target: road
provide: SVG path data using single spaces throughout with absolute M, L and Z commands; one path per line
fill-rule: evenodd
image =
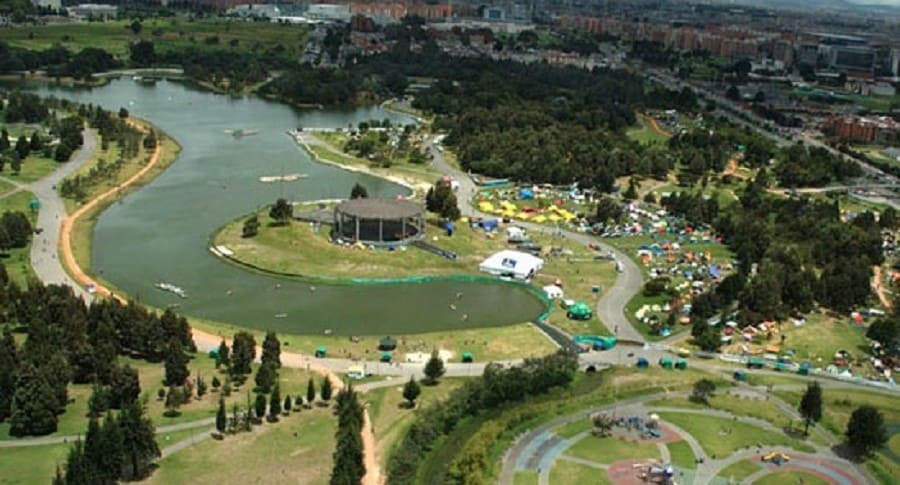
M 642 283 L 641 271 L 633 260 L 619 250 L 601 242 L 589 235 L 565 230 L 558 230 L 560 234 L 580 244 L 587 245 L 593 243 L 605 251 L 609 251 L 622 266 L 622 271 L 618 276 L 614 285 L 605 292 L 597 302 L 596 315 L 621 341 L 644 342 L 644 338 L 633 326 L 625 315 L 625 305 L 640 288 Z M 432 141 L 427 144 L 428 150 L 433 155 L 432 163 L 439 171 L 456 179 L 460 183 L 456 195 L 463 216 L 477 216 L 496 217 L 480 213 L 471 205 L 478 190 L 477 186 L 468 174 L 448 163 L 438 145 Z M 536 224 L 518 221 L 517 224 L 536 232 L 549 232 L 557 230 Z
M 96 147 L 96 136 L 92 129 L 84 129 L 83 134 L 84 142 L 71 159 L 49 175 L 31 184 L 29 188 L 41 203 L 36 226 L 42 230 L 41 234 L 36 235 L 32 244 L 30 257 L 32 266 L 39 279 L 46 284 L 63 284 L 72 287 L 74 292 L 88 302 L 92 296 L 81 286 L 71 279 L 59 260 L 58 251 L 61 224 L 67 215 L 64 203 L 55 188 L 59 182 L 77 170 L 88 161 Z

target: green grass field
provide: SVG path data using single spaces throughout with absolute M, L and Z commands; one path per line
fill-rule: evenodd
M 591 484 L 604 485 L 613 483 L 609 479 L 605 470 L 592 468 L 583 464 L 575 463 L 560 459 L 555 462 L 550 472 L 549 480 L 551 484 Z
M 30 262 L 30 244 L 23 248 L 12 248 L 5 254 L 0 256 L 0 261 L 4 265 L 11 280 L 16 282 L 21 287 L 26 287 L 29 280 L 36 278 Z M 29 203 L 35 196 L 29 191 L 18 191 L 0 199 L 0 214 L 7 211 L 20 211 L 27 215 L 33 225 L 37 222 L 37 213 L 30 210 Z M 41 237 L 39 234 L 31 237 Z M 5 194 L 10 192 L 6 189 Z
M 738 483 L 763 468 L 759 464 L 754 461 L 748 460 L 742 460 L 728 466 L 719 472 L 718 476 L 733 483 Z
M 844 433 L 851 414 L 858 407 L 864 405 L 873 406 L 881 412 L 887 425 L 900 424 L 900 409 L 896 404 L 896 398 L 892 396 L 858 390 L 850 392 L 843 390 L 823 390 L 823 416 L 820 424 L 834 434 L 841 437 Z M 794 406 L 799 404 L 803 391 L 775 391 L 775 394 Z
M 141 33 L 137 36 L 129 29 L 132 19 L 103 22 L 78 22 L 11 28 L 4 29 L 4 40 L 13 46 L 43 50 L 57 43 L 75 52 L 87 47 L 103 48 L 121 60 L 127 60 L 129 44 L 139 39 L 152 40 L 156 45 L 157 54 L 192 46 L 201 49 L 213 49 L 246 50 L 261 54 L 271 49 L 288 60 L 294 60 L 302 51 L 308 31 L 306 27 L 268 23 L 239 21 L 219 18 L 193 19 L 183 15 L 167 19 L 159 18 L 143 20 Z
M 71 444 L 57 444 L 55 445 L 22 447 L 16 448 L 5 448 L 0 451 L 0 484 L 45 484 L 51 482 L 55 474 L 56 466 L 64 464 L 70 448 Z
M 637 116 L 638 126 L 627 130 L 626 135 L 628 138 L 643 145 L 663 145 L 668 141 L 668 137 L 667 137 L 650 127 L 646 121 L 642 116 Z
M 678 468 L 685 469 L 692 469 L 696 468 L 696 458 L 689 444 L 685 441 L 676 441 L 666 445 L 669 451 L 672 465 Z
M 327 482 L 330 473 L 336 421 L 330 409 L 318 408 L 283 417 L 279 423 L 256 426 L 252 432 L 228 436 L 222 441 L 208 440 L 190 447 L 160 461 L 158 469 L 146 482 L 163 484 L 176 483 L 288 483 L 315 484 Z
M 554 429 L 553 433 L 563 438 L 572 438 L 581 433 L 589 430 L 593 428 L 592 422 L 588 419 L 580 419 L 560 426 Z
M 636 459 L 634 460 L 656 459 L 660 457 L 659 450 L 655 444 L 636 441 L 628 441 L 615 437 L 609 437 L 601 438 L 590 435 L 583 438 L 566 450 L 565 454 L 575 457 L 582 458 L 602 464 L 611 464 L 618 461 Z
M 396 385 L 373 390 L 362 395 L 362 401 L 367 403 L 377 443 L 376 455 L 382 467 L 386 466 L 390 452 L 403 436 L 413 421 L 416 411 L 405 407 L 405 401 L 402 397 L 402 388 L 406 381 L 401 379 L 396 379 Z M 421 385 L 422 393 L 417 401 L 417 409 L 421 409 L 441 401 L 462 384 L 462 379 L 444 379 L 436 386 L 429 386 Z
M 711 408 L 728 412 L 740 416 L 754 417 L 771 423 L 776 426 L 788 425 L 790 421 L 772 402 L 758 399 L 743 398 L 720 392 L 708 400 Z M 668 407 L 681 407 L 693 409 L 705 409 L 705 405 L 692 402 L 684 398 L 671 398 L 652 402 L 647 404 Z
M 516 471 L 513 479 L 513 485 L 536 485 L 539 483 L 538 476 L 537 472 L 528 470 L 520 470 Z
M 693 436 L 699 441 L 705 452 L 714 458 L 720 458 L 728 456 L 739 449 L 760 445 L 780 445 L 796 447 L 800 444 L 780 433 L 774 433 L 761 428 L 729 419 L 693 414 L 667 413 L 659 413 L 663 420 L 670 422 L 681 428 Z
M 797 484 L 801 483 L 805 485 L 826 485 L 830 483 L 818 476 L 807 473 L 795 471 L 782 471 L 766 475 L 754 482 L 754 485 L 774 485 Z

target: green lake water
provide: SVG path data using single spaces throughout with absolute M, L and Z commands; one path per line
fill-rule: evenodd
M 202 91 L 180 83 L 162 81 L 151 87 L 128 79 L 118 79 L 101 88 L 82 89 L 42 86 L 32 88 L 40 94 L 96 104 L 114 112 L 124 106 L 135 116 L 149 120 L 177 140 L 183 149 L 178 159 L 165 173 L 104 211 L 97 222 L 93 240 L 93 271 L 140 301 L 161 308 L 177 304 L 182 314 L 253 328 L 300 334 L 319 334 L 329 329 L 338 334 L 401 334 L 517 323 L 534 319 L 545 309 L 543 303 L 526 289 L 508 284 L 440 281 L 424 283 L 366 286 L 316 285 L 313 292 L 308 283 L 252 273 L 218 259 L 208 251 L 210 235 L 228 221 L 282 197 L 297 201 L 346 197 L 355 182 L 365 185 L 371 195 L 390 196 L 407 192 L 405 188 L 381 179 L 315 163 L 285 132 L 298 126 L 330 128 L 354 126 L 361 120 L 390 118 L 394 122 L 410 121 L 406 116 L 372 107 L 343 111 L 329 110 L 303 111 L 257 98 L 234 98 Z M 309 178 L 284 184 L 258 182 L 260 176 L 304 172 Z M 168 282 L 185 289 L 187 299 L 153 288 L 156 282 Z M 224 133 L 228 129 L 258 130 L 258 134 L 237 139 Z M 464 291 L 464 299 L 456 301 L 455 294 Z

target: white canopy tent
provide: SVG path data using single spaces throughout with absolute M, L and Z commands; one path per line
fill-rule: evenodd
M 544 261 L 540 258 L 527 253 L 510 250 L 503 250 L 490 256 L 482 262 L 479 266 L 480 271 L 499 276 L 511 276 L 518 279 L 529 279 L 541 269 Z

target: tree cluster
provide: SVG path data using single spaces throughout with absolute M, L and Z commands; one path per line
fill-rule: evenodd
M 13 283 L 7 283 L 0 292 L 0 298 L 7 320 L 18 322 L 27 336 L 20 350 L 7 332 L 4 338 L 0 363 L 0 417 L 10 420 L 10 434 L 17 436 L 47 434 L 56 431 L 58 415 L 63 413 L 68 402 L 67 386 L 69 382 L 95 384 L 98 396 L 94 399 L 93 412 L 98 413 L 110 408 L 122 408 L 135 400 L 140 391 L 136 374 L 131 368 L 118 366 L 117 355 L 127 355 L 157 362 L 165 358 L 167 349 L 177 348 L 179 352 L 196 351 L 186 319 L 168 311 L 160 315 L 134 303 L 124 305 L 115 300 L 97 300 L 88 306 L 67 287 L 34 283 L 26 290 L 21 290 Z
M 861 167 L 854 162 L 845 160 L 839 156 L 833 155 L 823 148 L 815 147 L 811 148 L 796 144 L 787 149 L 779 163 L 775 166 L 774 173 L 783 187 L 821 187 L 834 182 L 840 182 L 863 175 Z
M 428 454 L 442 438 L 452 433 L 461 420 L 478 416 L 482 412 L 494 410 L 503 404 L 522 401 L 528 397 L 543 394 L 556 387 L 568 385 L 574 377 L 577 367 L 576 355 L 559 350 L 556 354 L 536 359 L 526 359 L 524 363 L 508 368 L 494 364 L 488 364 L 482 377 L 469 380 L 441 403 L 421 411 L 389 460 L 387 473 L 389 483 L 413 483 L 419 468 Z
M 363 408 L 359 401 L 358 393 L 349 385 L 339 391 L 336 397 L 336 412 L 338 416 L 338 426 L 336 432 L 336 448 L 333 454 L 333 467 L 329 484 L 334 485 L 351 485 L 360 484 L 366 470 L 363 460 L 363 446 L 361 432 L 363 425 Z
M 125 405 L 119 413 L 108 412 L 101 425 L 97 417 L 92 416 L 89 421 L 84 441 L 77 440 L 69 452 L 65 465 L 62 483 L 69 484 L 112 484 L 117 482 L 138 480 L 151 474 L 153 461 L 161 456 L 160 450 L 155 440 L 155 428 L 152 422 L 145 414 L 144 404 L 136 401 Z
M 427 210 L 437 214 L 442 218 L 450 220 L 456 220 L 461 216 L 456 196 L 449 184 L 443 181 L 439 181 L 427 191 L 425 199 Z

